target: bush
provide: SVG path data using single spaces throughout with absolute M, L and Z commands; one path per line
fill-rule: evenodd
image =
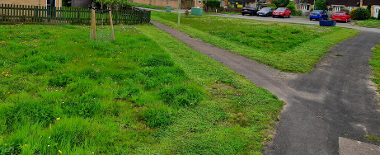
M 365 20 L 369 18 L 368 16 L 370 16 L 370 14 L 368 10 L 363 8 L 357 8 L 356 13 L 356 20 Z
M 350 13 L 352 19 L 356 19 L 357 17 L 357 8 L 355 8 L 351 10 Z
M 327 10 L 326 0 L 319 0 L 315 1 L 315 6 L 316 10 Z
M 272 0 L 272 3 L 276 5 L 278 7 L 285 7 L 289 4 L 289 0 Z
M 351 12 L 347 9 L 346 8 L 342 8 L 341 11 L 343 11 L 347 13 L 348 14 Z
M 277 6 L 274 4 L 272 3 L 267 6 L 270 7 L 274 9 L 277 9 Z
M 378 20 L 380 20 L 380 11 L 378 11 Z
M 286 6 L 292 13 L 292 14 L 296 11 L 295 6 L 296 5 L 292 2 L 291 2 Z
M 368 4 L 366 9 L 370 12 L 371 12 L 372 4 Z
M 203 2 L 207 7 L 212 8 L 219 8 L 221 3 L 220 1 L 214 0 L 208 0 L 207 3 L 204 1 Z

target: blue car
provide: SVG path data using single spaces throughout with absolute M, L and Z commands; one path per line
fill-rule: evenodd
M 311 12 L 310 15 L 310 20 L 314 20 L 312 19 L 318 20 L 327 19 L 328 17 L 327 13 L 325 11 L 321 10 L 315 10 Z

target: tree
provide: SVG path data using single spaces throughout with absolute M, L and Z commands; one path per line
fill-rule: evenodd
M 326 0 L 318 0 L 316 1 L 315 2 L 315 10 L 327 10 Z
M 293 13 L 295 13 L 296 12 L 295 5 L 293 2 L 290 2 L 286 7 Z
M 297 11 L 297 9 L 300 10 L 301 8 L 301 4 L 305 2 L 305 0 L 293 0 L 293 2 L 296 8 Z
M 276 7 L 285 7 L 289 4 L 289 0 L 272 0 L 272 3 L 276 5 Z

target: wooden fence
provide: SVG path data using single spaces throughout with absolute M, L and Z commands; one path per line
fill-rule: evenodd
M 0 24 L 2 23 L 6 24 L 7 23 L 11 24 L 18 23 L 38 23 L 61 24 L 90 24 L 91 16 L 91 10 L 86 8 L 63 7 L 57 8 L 59 7 L 33 6 L 22 5 L 4 4 L 0 4 Z M 130 8 L 132 9 L 118 10 L 113 10 L 112 14 L 113 24 L 142 24 L 150 22 L 151 13 L 152 12 L 136 8 Z M 109 24 L 109 14 L 108 10 L 96 10 L 96 20 L 97 24 L 102 24 L 102 17 L 105 24 Z

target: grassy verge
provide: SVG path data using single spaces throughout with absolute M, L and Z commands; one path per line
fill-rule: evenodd
M 154 9 L 165 10 L 167 9 L 165 7 L 161 7 L 149 5 L 143 4 L 133 3 L 129 2 L 128 5 L 142 7 Z
M 370 62 L 369 63 L 372 67 L 373 72 L 374 76 L 372 79 L 373 82 L 376 83 L 378 90 L 377 88 L 378 93 L 380 89 L 380 42 L 374 49 L 373 47 L 372 53 L 373 51 L 373 55 Z
M 357 23 L 356 21 L 354 25 L 357 26 L 365 27 L 380 28 L 380 20 L 372 19 L 368 19 L 370 20 L 357 21 Z
M 204 41 L 252 59 L 283 71 L 294 72 L 307 72 L 311 71 L 315 63 L 319 61 L 322 55 L 328 51 L 330 47 L 342 41 L 359 33 L 359 31 L 336 27 L 322 27 L 315 25 L 298 24 L 260 21 L 256 20 L 228 18 L 211 16 L 190 16 L 187 18 L 183 15 L 181 19 L 181 26 L 177 26 L 177 22 L 176 15 L 171 13 L 152 12 L 152 19 L 163 23 L 188 34 L 195 38 L 201 39 Z
M 267 91 L 254 85 L 249 81 L 221 64 L 194 50 L 151 25 L 133 26 L 115 26 L 116 41 L 109 41 L 109 29 L 105 31 L 106 41 L 89 41 L 89 27 L 77 26 L 50 26 L 18 25 L 13 27 L 11 33 L 9 26 L 1 26 L 0 41 L 0 116 L 0 154 L 170 154 L 259 154 L 263 150 L 262 143 L 271 139 L 272 128 L 284 103 Z

